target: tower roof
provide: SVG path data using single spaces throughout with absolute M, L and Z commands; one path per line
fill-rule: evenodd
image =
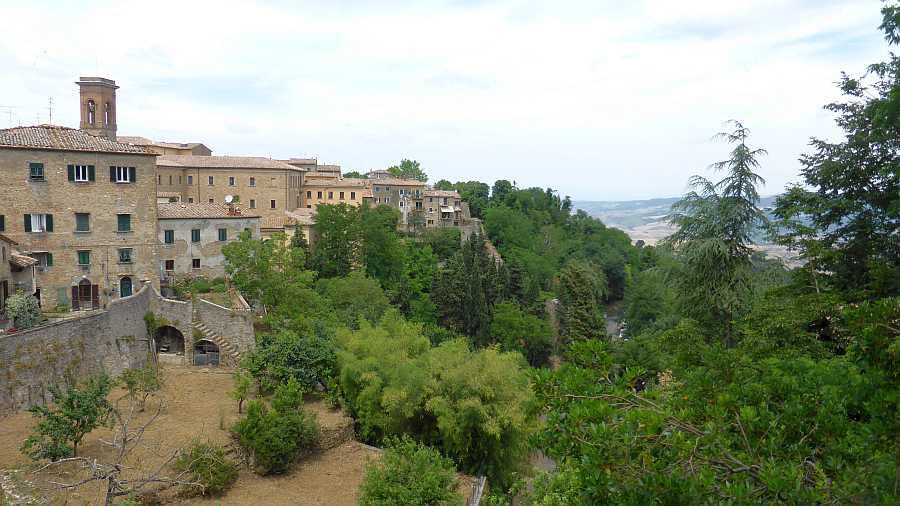
M 76 82 L 79 86 L 88 85 L 105 86 L 115 88 L 119 88 L 115 83 L 115 81 L 110 79 L 99 77 L 94 77 L 82 76 Z

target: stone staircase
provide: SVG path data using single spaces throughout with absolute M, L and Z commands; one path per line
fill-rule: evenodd
M 241 355 L 239 351 L 226 339 L 218 335 L 214 332 L 205 324 L 201 321 L 196 311 L 193 311 L 192 326 L 195 330 L 200 332 L 205 340 L 211 341 L 217 345 L 219 349 L 220 365 L 232 366 L 236 366 L 240 363 Z

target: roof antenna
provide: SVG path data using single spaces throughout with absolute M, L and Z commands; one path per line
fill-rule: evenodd
M 53 104 L 52 96 L 50 96 L 49 99 L 48 109 L 48 113 L 49 117 L 48 124 L 53 124 L 52 118 Z

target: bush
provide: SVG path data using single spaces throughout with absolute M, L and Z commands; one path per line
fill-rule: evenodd
M 257 473 L 263 475 L 284 473 L 288 470 L 301 452 L 315 447 L 319 438 L 319 429 L 314 416 L 307 413 L 301 409 L 303 392 L 298 383 L 293 379 L 277 388 L 270 409 L 262 400 L 249 403 L 246 417 L 236 423 L 232 430 L 240 445 L 250 452 Z
M 40 321 L 41 315 L 40 308 L 36 298 L 21 291 L 20 290 L 6 300 L 6 312 L 9 318 L 14 322 L 14 326 L 19 329 L 27 329 L 32 327 Z
M 199 494 L 210 496 L 220 495 L 232 485 L 238 478 L 238 468 L 236 464 L 227 458 L 225 450 L 222 446 L 194 441 L 187 451 L 181 454 L 174 464 L 175 469 L 180 472 L 186 473 L 190 476 L 190 480 L 200 484 Z
M 456 492 L 456 471 L 451 460 L 441 456 L 437 450 L 411 440 L 407 435 L 400 439 L 391 439 L 380 462 L 375 462 L 367 465 L 360 495 L 359 504 L 363 506 L 400 505 L 463 505 L 463 497 Z
M 244 364 L 248 370 L 257 380 L 264 391 L 270 391 L 276 386 L 294 379 L 305 388 L 311 390 L 319 384 L 326 385 L 332 376 L 335 365 L 335 355 L 333 343 L 323 328 L 317 328 L 310 336 L 302 336 L 293 331 L 285 330 L 274 334 L 265 334 L 258 336 L 256 346 L 246 359 Z
M 160 390 L 163 379 L 160 371 L 151 366 L 138 369 L 128 369 L 123 372 L 119 378 L 120 383 L 125 387 L 132 402 L 138 402 L 142 412 L 150 394 Z

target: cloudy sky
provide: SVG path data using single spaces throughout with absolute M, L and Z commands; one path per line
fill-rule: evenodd
M 163 141 L 202 141 L 217 153 L 282 157 L 310 155 L 353 171 L 383 168 L 405 157 L 419 160 L 433 179 L 515 180 L 521 186 L 550 186 L 576 199 L 617 200 L 679 195 L 688 177 L 727 154 L 727 146 L 709 140 L 726 119 L 739 118 L 754 131 L 754 143 L 769 150 L 761 171 L 770 183 L 763 193 L 774 193 L 798 178 L 797 156 L 806 150 L 809 136 L 836 136 L 832 121 L 821 105 L 837 97 L 833 84 L 843 70 L 856 74 L 888 53 L 880 32 L 879 0 L 584 0 L 572 1 L 478 0 L 172 1 L 48 2 L 37 1 L 1 3 L 0 69 L 0 127 L 48 122 L 48 99 L 52 96 L 54 124 L 78 125 L 77 76 L 98 75 L 117 80 L 119 135 L 140 135 Z

